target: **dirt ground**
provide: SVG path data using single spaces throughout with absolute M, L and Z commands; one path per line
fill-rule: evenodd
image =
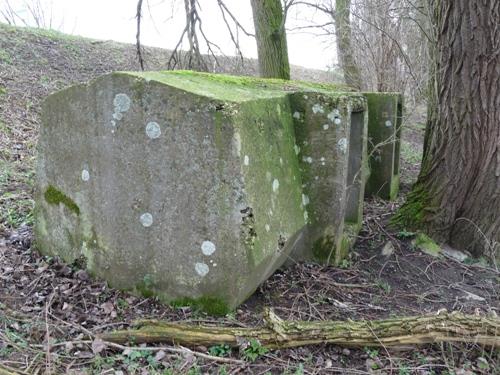
M 187 307 L 174 308 L 160 304 L 154 298 L 141 298 L 109 288 L 104 281 L 92 279 L 75 264 L 65 264 L 54 258 L 38 255 L 32 234 L 32 195 L 36 144 L 41 102 L 47 94 L 72 83 L 84 81 L 111 70 L 137 69 L 134 47 L 110 42 L 85 40 L 51 32 L 17 29 L 0 25 L 0 375 L 9 371 L 21 374 L 322 374 L 336 373 L 357 374 L 500 374 L 500 357 L 498 351 L 472 344 L 440 344 L 406 348 L 344 348 L 332 345 L 320 345 L 268 352 L 259 347 L 254 348 L 255 360 L 247 354 L 223 346 L 190 348 L 142 346 L 110 347 L 95 339 L 99 333 L 129 326 L 136 319 L 152 318 L 170 321 L 215 322 L 220 325 L 261 326 L 264 307 L 271 307 L 284 320 L 327 320 L 370 319 L 438 312 L 442 309 L 484 315 L 497 315 L 500 311 L 500 272 L 485 260 L 468 258 L 463 263 L 450 258 L 436 258 L 421 252 L 412 245 L 413 233 L 388 227 L 388 220 L 402 202 L 418 172 L 424 127 L 421 109 L 409 109 L 403 132 L 401 194 L 395 202 L 372 200 L 366 202 L 363 229 L 349 259 L 339 267 L 325 267 L 300 263 L 276 272 L 249 300 L 234 312 L 222 318 L 215 318 Z M 150 48 L 146 55 L 150 70 L 161 68 L 167 56 L 165 51 Z M 317 72 L 295 69 L 295 78 L 320 80 L 329 78 Z M 238 65 L 227 59 L 227 72 L 237 72 Z M 391 255 L 382 255 L 382 248 L 390 243 L 393 249 Z

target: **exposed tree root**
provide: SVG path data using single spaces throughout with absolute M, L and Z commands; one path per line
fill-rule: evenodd
M 203 345 L 208 346 L 226 344 L 236 348 L 251 338 L 259 340 L 261 344 L 270 349 L 295 347 L 314 344 L 325 343 L 354 347 L 373 346 L 397 346 L 444 342 L 476 343 L 482 345 L 500 347 L 500 319 L 496 317 L 485 317 L 446 312 L 430 315 L 367 321 L 285 321 L 276 316 L 272 310 L 266 310 L 265 315 L 266 326 L 254 328 L 220 327 L 205 325 L 192 325 L 151 320 L 135 322 L 136 329 L 121 330 L 103 334 L 101 338 L 106 341 L 117 343 L 133 342 L 137 344 L 146 343 L 171 343 L 192 346 Z

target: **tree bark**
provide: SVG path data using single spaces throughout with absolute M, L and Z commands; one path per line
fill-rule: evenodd
M 251 0 L 257 45 L 259 67 L 261 76 L 267 78 L 278 78 L 288 80 L 290 79 L 290 70 L 286 37 L 285 24 L 285 18 L 280 0 Z
M 340 64 L 343 71 L 344 80 L 347 85 L 359 90 L 362 90 L 362 79 L 360 70 L 355 60 L 354 53 L 352 46 L 352 42 L 350 20 L 350 10 L 351 0 L 336 0 L 335 5 L 335 28 L 337 39 L 337 51 Z
M 432 13 L 435 42 L 432 65 L 434 72 L 421 172 L 416 183 L 394 221 L 410 228 L 423 229 L 439 242 L 445 242 L 456 248 L 469 251 L 476 256 L 484 254 L 494 258 L 500 254 L 500 2 L 496 0 L 428 0 Z
M 233 347 L 240 346 L 245 340 L 256 339 L 268 349 L 286 348 L 323 343 L 330 343 L 353 347 L 373 346 L 380 347 L 445 342 L 459 342 L 476 343 L 500 348 L 500 320 L 496 318 L 488 318 L 472 315 L 465 315 L 458 313 L 443 313 L 436 315 L 422 316 L 371 321 L 283 321 L 268 309 L 265 316 L 267 327 L 258 328 L 220 327 L 204 325 L 192 325 L 155 321 L 138 322 L 138 328 L 105 333 L 100 337 L 105 341 L 121 344 L 131 341 L 136 344 L 147 343 L 172 343 L 190 346 L 204 345 L 208 346 L 226 344 Z

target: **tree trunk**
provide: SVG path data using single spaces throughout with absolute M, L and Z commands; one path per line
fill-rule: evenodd
M 265 316 L 267 327 L 257 328 L 222 327 L 204 325 L 193 325 L 155 321 L 147 321 L 139 322 L 139 328 L 106 333 L 101 336 L 101 340 L 122 344 L 130 341 L 136 344 L 147 343 L 172 343 L 190 346 L 204 345 L 208 346 L 225 344 L 235 347 L 252 338 L 259 340 L 262 345 L 269 349 L 286 348 L 323 343 L 331 343 L 352 347 L 375 346 L 380 347 L 445 342 L 459 342 L 476 343 L 500 348 L 500 320 L 496 318 L 488 318 L 472 315 L 465 315 L 458 313 L 443 313 L 436 315 L 402 318 L 396 318 L 374 321 L 283 321 L 268 309 Z
M 259 66 L 261 76 L 267 78 L 278 78 L 290 80 L 290 70 L 284 21 L 284 15 L 280 0 L 251 0 L 257 45 Z
M 405 204 L 393 220 L 409 228 L 423 229 L 439 242 L 446 242 L 456 248 L 469 251 L 476 256 L 484 254 L 494 257 L 500 255 L 500 43 L 500 1 L 496 0 L 429 0 L 429 7 L 432 11 L 433 25 L 436 41 L 433 65 L 434 73 L 421 172 L 417 181 Z
M 362 81 L 360 69 L 356 63 L 351 42 L 350 9 L 351 1 L 349 0 L 336 0 L 335 4 L 335 28 L 337 39 L 337 49 L 340 65 L 343 71 L 344 80 L 347 85 L 359 90 L 362 88 Z

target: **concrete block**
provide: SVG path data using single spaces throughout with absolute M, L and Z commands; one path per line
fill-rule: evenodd
M 392 200 L 396 198 L 399 190 L 399 171 L 400 145 L 402 121 L 403 101 L 402 95 L 398 93 L 365 93 L 368 103 L 368 111 L 369 115 L 368 126 L 368 147 L 370 175 L 367 181 L 366 188 L 366 196 L 377 196 L 388 200 Z
M 291 255 L 294 261 L 302 260 L 313 261 L 325 264 L 338 264 L 347 254 L 349 248 L 353 244 L 361 226 L 367 159 L 367 112 L 365 99 L 360 94 L 349 94 L 297 93 L 291 96 L 292 106 L 294 112 L 296 141 L 303 186 L 303 202 L 306 206 L 308 221 L 306 246 L 297 247 Z
M 344 223 L 356 216 L 359 205 L 349 203 L 347 180 L 360 184 L 350 171 L 351 131 L 352 113 L 366 112 L 365 98 L 359 94 L 335 92 L 332 86 L 184 72 L 121 72 L 104 76 L 88 84 L 75 86 L 50 96 L 45 103 L 39 145 L 35 229 L 37 244 L 42 253 L 61 256 L 67 263 L 79 259 L 91 273 L 107 280 L 112 286 L 149 296 L 155 295 L 165 302 L 196 304 L 209 312 L 224 313 L 243 301 L 292 254 L 307 254 L 313 240 L 323 246 L 319 260 L 325 261 L 326 250 L 336 262 L 345 254 Z M 362 186 L 352 196 L 362 196 Z

